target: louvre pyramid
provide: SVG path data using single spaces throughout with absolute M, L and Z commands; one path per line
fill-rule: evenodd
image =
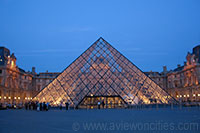
M 107 42 L 102 38 L 100 38 L 84 52 L 74 61 L 59 75 L 55 79 L 39 92 L 35 98 L 40 102 L 50 102 L 51 105 L 57 105 L 63 103 L 67 101 L 71 103 L 71 105 L 77 106 L 84 98 L 86 96 L 119 96 L 123 99 L 126 104 L 152 104 L 156 99 L 156 103 L 163 104 L 167 104 L 173 102 L 174 100 L 169 94 L 155 83 L 138 68 L 130 61 Z

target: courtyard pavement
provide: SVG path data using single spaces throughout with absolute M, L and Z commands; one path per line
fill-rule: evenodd
M 0 133 L 57 133 L 80 132 L 107 132 L 111 133 L 122 132 L 181 132 L 200 132 L 200 108 L 192 107 L 188 108 L 184 108 L 180 109 L 178 108 L 169 109 L 171 108 L 153 109 L 112 109 L 96 110 L 98 109 L 90 110 L 63 110 L 53 109 L 46 112 L 40 112 L 21 109 L 22 110 L 0 110 Z

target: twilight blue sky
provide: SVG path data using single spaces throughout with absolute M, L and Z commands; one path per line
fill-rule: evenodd
M 66 67 L 94 42 L 101 36 L 122 53 L 143 71 L 162 71 L 162 66 L 167 65 L 168 69 L 173 69 L 178 64 L 183 64 L 187 51 L 191 52 L 193 47 L 200 44 L 200 0 L 0 0 L 0 45 L 6 47 L 16 54 L 17 60 L 17 65 L 27 71 L 31 69 L 32 65 L 36 67 L 36 71 L 40 72 L 48 70 L 52 72 L 60 72 Z

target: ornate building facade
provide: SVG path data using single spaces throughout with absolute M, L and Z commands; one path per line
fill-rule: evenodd
M 182 102 L 200 102 L 200 45 L 195 47 L 194 46 L 192 53 L 188 52 L 187 56 L 186 57 L 186 62 L 184 62 L 184 65 L 180 65 L 178 64 L 176 69 L 168 71 L 167 72 L 166 67 L 164 67 L 163 72 L 159 73 L 160 72 L 146 72 L 146 74 L 150 77 L 158 84 L 165 89 L 175 98 L 179 101 Z
M 3 103 L 21 103 L 25 97 L 31 98 L 32 84 L 31 86 L 33 74 L 26 72 L 22 69 L 16 66 L 16 60 L 17 60 L 14 54 L 10 54 L 10 52 L 7 48 L 3 47 L 0 47 L 0 101 Z
M 56 77 L 61 73 L 55 72 L 53 73 L 48 71 L 40 73 L 36 73 L 34 66 L 31 72 L 29 70 L 28 72 L 18 67 L 16 64 L 17 59 L 13 53 L 11 54 L 9 49 L 4 47 L 0 47 L 0 103 L 15 104 L 23 104 L 30 100 Z M 176 69 L 168 71 L 166 66 L 163 67 L 163 72 L 145 72 L 145 74 L 155 81 L 158 85 L 164 89 L 175 98 L 179 101 L 185 102 L 186 101 L 196 102 L 200 102 L 200 45 L 195 47 L 194 46 L 192 53 L 188 53 L 186 57 L 186 62 L 184 62 L 184 65 L 177 65 Z
M 60 73 L 48 73 L 50 72 L 36 74 L 34 66 L 32 69 L 32 72 L 27 72 L 16 65 L 16 61 L 17 59 L 14 54 L 10 54 L 10 50 L 4 47 L 0 47 L 0 103 L 9 104 L 15 104 L 19 105 L 19 104 L 23 105 L 26 102 L 32 99 L 33 96 L 39 91 L 47 84 L 59 74 Z

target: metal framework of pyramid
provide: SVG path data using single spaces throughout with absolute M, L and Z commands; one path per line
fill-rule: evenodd
M 59 75 L 55 79 L 39 92 L 35 98 L 40 102 L 50 102 L 51 105 L 57 105 L 66 101 L 71 103 L 71 105 L 76 106 L 82 101 L 85 96 L 119 96 L 123 99 L 125 103 L 130 104 L 151 104 L 155 102 L 159 104 L 167 104 L 173 102 L 174 100 L 169 94 L 155 83 L 130 61 L 118 51 L 102 38 L 100 38 L 84 52 L 74 61 Z

